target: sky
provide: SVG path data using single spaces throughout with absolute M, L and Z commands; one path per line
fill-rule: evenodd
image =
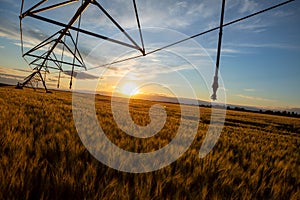
M 220 74 L 218 96 L 218 101 L 230 104 L 275 108 L 289 108 L 300 107 L 300 94 L 299 90 L 300 80 L 300 0 L 291 3 L 224 28 L 220 66 Z M 141 54 L 138 50 L 79 33 L 79 49 L 87 69 L 76 68 L 77 76 L 74 80 L 73 89 L 82 90 L 94 90 L 106 92 L 124 93 L 131 89 L 142 94 L 155 94 L 188 98 L 194 98 L 208 101 L 212 92 L 211 87 L 214 75 L 218 36 L 218 30 L 209 33 L 146 56 L 112 65 L 102 66 L 108 63 L 133 56 L 137 56 Z M 178 0 L 136 0 L 146 53 L 166 45 L 218 26 L 220 17 L 221 0 L 192 0 L 188 1 Z M 32 69 L 22 57 L 20 41 L 19 16 L 22 1 L 0 0 L 0 81 L 14 84 L 30 74 Z M 122 26 L 138 45 L 142 47 L 132 1 L 126 0 L 97 0 L 111 16 Z M 99 34 L 130 44 L 132 44 L 109 19 L 94 5 L 90 5 L 81 16 L 81 28 Z M 30 17 L 25 17 L 22 21 L 23 39 L 25 52 L 62 28 Z M 283 1 L 281 0 L 238 0 L 227 0 L 225 8 L 225 23 L 269 7 Z M 69 5 L 37 14 L 66 24 L 74 14 L 81 3 L 80 1 Z M 70 78 L 70 66 L 63 66 L 64 73 L 61 73 L 60 88 L 67 90 Z M 58 70 L 51 70 L 46 79 L 48 87 L 56 88 L 58 76 Z M 25 0 L 23 12 L 39 1 Z M 72 61 L 71 53 L 65 50 L 63 59 Z M 59 44 L 55 51 L 56 55 L 61 55 L 63 46 Z M 40 8 L 60 2 L 55 0 L 44 3 Z M 46 45 L 34 53 L 41 54 L 48 50 Z M 66 43 L 72 47 L 70 38 L 66 36 Z M 76 32 L 71 31 L 71 35 L 76 39 Z M 33 59 L 27 56 L 28 62 Z M 74 26 L 78 26 L 77 21 Z

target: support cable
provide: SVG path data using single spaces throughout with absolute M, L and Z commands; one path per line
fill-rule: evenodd
M 75 43 L 76 43 L 70 33 L 70 38 L 75 48 L 76 49 L 77 49 L 78 58 L 76 55 L 76 60 L 81 64 L 81 68 L 82 67 L 86 70 L 87 70 L 83 60 L 83 58 L 80 53 L 78 46 L 79 45 L 75 45 Z M 70 51 L 74 56 L 75 54 L 75 53 L 73 54 L 73 53 L 70 49 Z M 68 48 L 67 44 L 65 44 L 67 48 Z M 77 65 L 75 64 L 74 64 L 75 66 Z
M 197 34 L 191 36 L 181 40 L 175 42 L 170 44 L 156 49 L 148 52 L 144 55 L 146 55 L 152 54 L 157 52 L 171 47 L 189 40 L 214 31 L 220 29 L 220 26 L 218 26 L 213 28 Z M 239 22 L 255 16 L 260 14 L 274 9 L 289 3 L 294 1 L 296 0 L 290 0 L 283 2 L 270 7 L 265 9 L 246 16 L 229 22 L 222 25 L 224 26 L 221 27 L 226 27 L 228 26 Z M 138 58 L 143 56 L 143 55 L 139 55 L 137 56 L 129 57 L 127 58 L 115 61 L 94 67 L 93 67 L 87 70 L 89 70 L 99 68 L 126 61 Z
M 143 50 L 141 48 L 132 38 L 117 22 L 101 5 L 95 0 L 93 0 L 92 3 L 98 7 L 111 21 L 126 37 L 130 40 L 135 47 L 143 53 Z
M 25 17 L 33 10 L 46 2 L 48 0 L 42 0 L 36 4 L 26 11 L 27 12 L 21 13 L 20 17 L 23 18 Z
M 284 5 L 296 0 L 289 0 L 282 3 L 272 6 L 268 8 L 254 13 L 246 16 L 229 22 L 225 24 L 223 24 L 223 27 L 225 27 L 236 23 L 247 19 L 260 14 Z M 219 29 L 221 27 L 219 26 L 214 28 L 213 28 L 203 32 L 196 34 L 184 39 L 178 41 L 162 47 L 147 53 L 147 55 L 157 52 L 170 47 L 181 43 L 186 41 L 200 36 L 208 33 Z
M 133 0 L 134 7 L 136 18 L 139 31 L 140 38 L 142 46 L 142 52 L 143 56 L 147 55 L 145 54 L 145 50 L 143 38 L 141 28 L 139 17 L 137 9 L 136 2 L 137 1 Z
M 216 82 L 217 82 L 218 73 L 220 56 L 222 35 L 222 28 L 231 25 L 255 16 L 282 6 L 292 2 L 296 0 L 288 0 L 270 7 L 232 21 L 227 23 L 223 24 L 223 18 L 221 15 L 221 20 L 220 26 L 216 27 L 194 35 L 159 48 L 153 50 L 147 53 L 145 51 L 141 28 L 135 0 L 133 0 L 134 7 L 141 40 L 142 44 L 142 48 L 138 46 L 135 42 L 127 33 L 107 12 L 96 0 L 90 1 L 84 1 L 82 0 L 82 4 L 68 24 L 64 24 L 41 16 L 35 15 L 33 10 L 48 0 L 42 0 L 24 13 L 23 14 L 24 0 L 22 0 L 21 6 L 20 21 L 20 26 L 22 55 L 25 61 L 28 62 L 24 57 L 23 31 L 22 28 L 22 19 L 27 16 L 29 16 L 44 21 L 64 27 L 64 30 L 61 32 L 57 42 L 53 45 L 51 49 L 45 57 L 43 62 L 29 77 L 20 85 L 22 86 L 26 85 L 35 74 L 38 73 L 47 92 L 46 86 L 40 71 L 48 58 L 49 59 L 51 53 L 65 34 L 71 29 L 77 31 L 76 43 L 75 48 L 75 55 L 76 57 L 78 38 L 78 33 L 80 32 L 119 44 L 136 49 L 140 50 L 143 54 L 114 61 L 110 63 L 105 64 L 88 69 L 89 70 L 114 64 L 123 62 L 134 59 L 154 53 L 176 45 L 208 33 L 219 29 L 220 31 L 219 35 L 218 52 L 216 63 L 215 79 L 213 86 L 214 92 L 212 96 L 212 100 L 216 98 L 215 93 L 217 86 Z M 102 10 L 107 17 L 118 27 L 133 44 L 133 45 L 128 44 L 123 42 L 114 40 L 110 38 L 94 33 L 78 28 L 73 27 L 74 22 L 79 18 L 78 26 L 80 24 L 80 20 L 82 12 L 87 8 L 90 3 L 92 3 Z M 75 62 L 73 57 L 73 63 L 72 74 Z M 44 9 L 50 9 L 55 7 L 47 7 Z M 223 4 L 225 4 L 225 0 L 223 0 Z M 73 1 L 66 1 L 67 2 L 69 3 Z M 40 9 L 39 11 L 45 11 Z M 224 13 L 220 14 L 224 16 Z M 223 11 L 224 6 L 222 6 Z
M 77 0 L 71 0 L 67 1 L 59 3 L 46 7 L 36 10 L 32 11 L 30 11 L 31 14 L 35 14 L 46 11 L 57 8 L 68 5 L 69 4 L 79 1 Z
M 43 21 L 60 26 L 73 30 L 81 32 L 87 35 L 88 35 L 101 39 L 105 40 L 118 44 L 129 47 L 135 49 L 140 50 L 140 48 L 130 44 L 117 40 L 101 35 L 87 30 L 81 29 L 77 29 L 79 28 L 72 26 L 68 26 L 70 25 L 66 24 L 50 19 L 37 15 L 29 15 L 30 17 Z
M 103 67 L 109 66 L 115 64 L 120 63 L 131 60 L 139 58 L 145 56 L 143 55 L 136 55 L 138 56 L 134 56 L 118 60 L 108 63 L 94 67 L 87 69 L 87 71 Z

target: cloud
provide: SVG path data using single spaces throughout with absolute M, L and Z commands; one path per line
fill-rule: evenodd
M 0 66 L 0 82 L 4 83 L 13 84 L 13 85 L 17 83 L 18 81 L 21 82 L 23 81 L 25 77 L 26 77 L 32 72 L 28 70 L 22 70 L 9 68 L 3 67 Z
M 226 45 L 239 47 L 248 48 L 269 48 L 286 49 L 300 49 L 300 46 L 288 44 L 286 43 L 226 43 Z
M 0 44 L 0 48 L 5 48 L 5 46 L 1 45 Z
M 54 26 L 50 26 L 46 23 L 40 23 L 40 21 L 34 19 L 30 19 L 30 17 L 24 18 L 22 27 L 23 45 L 24 49 L 24 53 L 39 44 L 51 35 L 60 30 L 62 27 Z M 17 21 L 12 19 L 17 16 L 11 14 L 5 10 L 5 12 L 0 13 L 0 18 L 3 20 L 0 20 L 0 36 L 9 40 L 14 44 L 21 47 L 21 41 L 20 43 L 21 34 L 19 24 L 15 22 Z M 82 56 L 87 55 L 87 49 L 84 45 L 79 48 Z M 56 47 L 57 54 L 61 55 L 62 49 L 62 45 L 58 45 L 57 49 Z M 65 56 L 71 58 L 72 58 L 72 54 L 65 49 Z M 49 45 L 43 48 L 39 49 L 44 51 L 48 50 Z M 67 44 L 73 49 L 71 42 L 67 40 Z M 74 40 L 74 34 L 72 34 Z M 87 46 L 91 44 L 90 42 Z M 58 37 L 57 34 L 56 38 Z
M 9 68 L 3 67 L 0 66 L 0 73 L 5 74 L 21 75 L 22 76 L 27 74 L 31 72 L 30 70 L 22 70 Z
M 249 92 L 255 92 L 256 90 L 257 89 L 249 88 L 245 88 L 244 91 Z
M 220 8 L 220 3 L 216 5 L 217 1 L 202 1 L 162 0 L 154 0 L 150 1 L 138 1 L 137 4 L 141 22 L 143 28 L 149 26 L 165 27 L 175 29 L 185 29 L 194 24 L 193 30 L 201 30 L 202 27 L 212 26 L 218 21 Z M 132 2 L 127 0 L 114 0 L 109 3 L 104 1 L 103 5 L 110 14 L 126 29 L 134 29 L 137 27 Z M 110 33 L 120 33 L 120 31 L 111 23 L 107 17 L 103 15 L 99 9 L 92 4 L 83 17 L 82 23 L 86 27 L 101 33 L 110 35 Z M 24 29 L 24 46 L 30 48 L 34 46 L 47 36 L 43 31 L 47 32 L 48 29 L 42 29 L 42 27 L 37 27 L 33 28 L 29 27 L 28 29 Z M 0 25 L 0 36 L 8 38 L 12 40 L 19 40 L 19 31 L 18 24 L 14 23 L 10 20 L 1 20 Z M 260 5 L 252 0 L 235 1 L 231 0 L 227 2 L 229 8 L 238 10 L 242 13 L 247 12 L 251 12 L 257 9 Z M 119 46 L 112 45 L 110 49 L 105 48 L 106 53 L 106 57 L 99 53 L 94 58 L 90 57 L 88 61 L 92 67 L 100 63 L 105 64 L 111 59 L 116 57 L 114 52 L 121 52 Z M 81 33 L 80 37 L 81 45 L 79 49 L 83 49 L 83 56 L 88 55 L 91 48 L 100 43 L 90 38 L 84 38 Z M 259 31 L 263 31 L 265 26 L 259 18 L 250 23 L 240 25 L 239 28 L 247 30 Z M 135 64 L 139 67 L 129 68 L 109 68 L 112 74 L 119 75 L 125 73 L 129 70 L 133 69 L 138 72 L 142 67 L 137 63 L 128 62 L 123 66 Z M 152 35 L 152 39 L 163 41 L 162 46 L 157 41 L 154 46 L 159 47 L 166 45 L 170 41 L 177 41 L 178 38 L 174 38 L 170 37 L 171 39 L 166 38 L 160 39 L 160 35 L 156 33 L 156 36 Z M 229 56 L 233 54 L 241 53 L 240 49 L 228 47 L 222 49 L 222 53 Z M 206 57 L 205 52 L 194 52 L 190 51 L 190 57 L 202 56 Z M 172 68 L 173 71 L 186 70 L 186 66 L 178 64 Z M 215 55 L 217 48 L 210 48 L 213 46 L 209 44 L 207 50 L 210 55 Z M 137 32 L 129 32 L 136 40 Z M 154 44 L 153 40 L 146 44 L 147 48 Z M 180 52 L 184 52 L 183 43 L 177 46 L 182 49 Z M 199 58 L 199 66 L 203 64 Z M 14 41 L 17 46 L 21 44 L 18 42 Z M 58 55 L 62 50 L 58 48 Z M 164 73 L 164 69 L 157 72 Z M 70 53 L 65 55 L 71 57 Z M 155 70 L 155 63 L 152 68 Z M 160 58 L 152 58 L 155 60 Z M 166 72 L 170 72 L 169 68 Z M 108 55 L 110 53 L 113 55 Z
M 149 27 L 165 27 L 175 29 L 185 28 L 194 24 L 197 23 L 197 29 L 201 30 L 201 27 L 215 26 L 216 22 L 215 18 L 218 18 L 220 4 L 215 5 L 216 1 L 207 1 L 201 2 L 197 1 L 165 0 L 153 0 L 149 1 L 137 2 L 142 28 Z M 103 5 L 110 14 L 126 29 L 136 29 L 137 26 L 132 3 L 131 1 L 123 0 L 115 0 L 111 3 L 103 2 Z M 93 5 L 90 5 L 83 18 L 82 24 L 89 29 L 95 30 L 101 34 L 110 36 L 120 32 L 106 16 L 104 16 L 98 8 Z M 41 27 L 29 27 L 22 29 L 25 43 L 24 48 L 30 48 L 41 42 L 48 35 L 42 32 L 43 29 L 46 33 L 49 28 L 45 29 Z M 9 20 L 1 20 L 0 25 L 0 35 L 13 40 L 19 40 L 20 37 L 18 24 L 13 23 Z M 82 33 L 80 39 L 81 43 L 80 50 L 84 56 L 89 54 L 89 49 L 91 49 L 98 43 L 90 38 L 84 38 Z M 237 53 L 239 52 L 235 49 L 223 48 L 222 52 L 230 54 Z M 242 2 L 250 9 L 252 6 L 248 7 L 254 3 L 246 0 Z M 129 34 L 132 35 L 136 41 L 139 41 L 138 34 L 134 32 Z M 252 25 L 243 28 L 250 29 Z M 150 42 L 146 44 L 147 47 L 152 44 Z M 18 42 L 13 42 L 17 45 L 21 44 Z M 211 52 L 215 55 L 215 49 Z
M 285 22 L 282 20 L 291 20 L 292 16 L 297 12 L 293 7 L 293 10 L 288 8 L 283 7 L 281 8 L 275 9 L 246 20 L 243 22 L 238 23 L 232 26 L 233 28 L 245 31 L 250 31 L 256 33 L 260 33 L 265 31 L 269 29 L 270 31 L 271 26 L 280 25 Z M 247 0 L 243 0 L 239 1 L 229 0 L 227 4 L 229 8 L 226 13 L 232 20 L 257 12 L 275 5 L 280 2 L 276 1 L 267 1 Z M 233 13 L 237 13 L 236 11 L 241 14 L 231 14 Z M 229 12 L 233 10 L 235 12 Z
M 229 48 L 222 48 L 221 51 L 222 54 L 232 54 L 241 53 L 241 51 L 237 49 Z M 217 48 L 208 48 L 210 49 L 206 49 L 209 54 L 211 55 L 215 55 L 217 52 Z
M 0 37 L 2 37 L 6 38 L 10 40 L 16 45 L 17 45 L 21 46 L 20 39 L 20 32 L 19 25 L 10 19 L 6 19 L 7 18 L 1 15 L 0 16 L 3 20 L 0 21 Z M 47 34 L 42 33 L 39 29 L 35 29 L 35 28 L 32 29 L 28 28 L 30 29 L 25 29 L 23 30 L 23 34 L 24 48 L 31 48 L 37 45 L 38 44 L 47 37 Z
M 276 102 L 276 100 L 272 99 L 265 98 L 253 96 L 250 96 L 241 94 L 237 94 L 236 96 L 244 99 L 248 99 L 250 100 L 257 101 L 272 102 Z
M 295 14 L 293 11 L 288 11 L 276 10 L 272 12 L 272 15 L 275 17 L 281 18 L 285 17 L 289 17 Z
M 233 26 L 236 29 L 244 31 L 250 31 L 258 33 L 261 32 L 265 31 L 270 25 L 270 24 L 269 20 L 263 20 L 260 18 L 252 18 L 254 19 L 240 23 L 237 24 Z
M 17 80 L 24 80 L 24 77 L 19 75 L 9 74 L 4 74 L 0 73 L 1 80 L 3 78 Z
M 78 72 L 74 71 L 73 74 L 73 76 L 77 79 L 86 79 L 84 80 L 91 79 L 98 79 L 98 76 L 96 76 L 83 72 Z M 64 71 L 63 73 L 69 76 L 71 76 L 72 72 L 73 71 Z
M 181 60 L 176 57 L 176 55 L 170 54 L 165 52 L 161 54 L 151 54 L 145 57 L 113 65 L 108 68 L 100 68 L 91 71 L 95 74 L 101 74 L 105 77 L 128 77 L 132 80 L 148 80 L 166 74 L 170 74 L 176 72 L 187 70 L 194 70 L 194 68 L 191 64 L 186 62 L 185 60 Z M 126 56 L 130 57 L 130 54 Z M 117 60 L 122 59 L 121 57 Z
M 215 2 L 207 1 L 203 2 L 195 1 L 169 0 L 152 0 L 150 1 L 141 1 L 137 2 L 137 6 L 140 19 L 142 27 L 158 27 L 181 28 L 187 27 L 200 19 L 206 19 L 215 15 Z M 137 25 L 134 11 L 132 1 L 124 0 L 114 0 L 110 4 L 103 2 L 103 6 L 108 12 L 123 28 L 128 29 L 137 28 Z M 96 7 L 91 5 L 88 9 L 87 16 L 87 23 L 95 26 L 102 27 L 100 26 L 110 27 L 110 31 L 117 30 L 109 19 L 101 13 L 101 11 Z M 94 17 L 96 16 L 102 16 L 100 17 Z
M 20 4 L 14 1 L 8 0 L 1 0 L 1 3 L 7 4 L 8 6 L 12 6 L 16 8 L 19 8 L 20 5 L 18 5 Z
M 258 6 L 258 3 L 254 2 L 256 1 L 250 0 L 242 0 L 244 1 L 240 1 L 241 6 L 238 11 L 241 13 L 245 13 L 252 12 L 256 10 Z
M 18 32 L 19 34 L 19 30 L 14 27 L 10 25 L 6 25 L 1 19 L 0 21 L 0 37 L 2 37 L 12 40 L 19 40 L 19 37 L 20 39 Z

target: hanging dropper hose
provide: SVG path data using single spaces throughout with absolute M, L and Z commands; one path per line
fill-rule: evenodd
M 78 29 L 76 35 L 75 47 L 73 61 L 72 69 L 71 74 L 69 86 L 69 89 L 73 88 L 72 87 L 73 78 L 74 74 L 75 60 L 76 59 L 75 56 L 76 58 L 77 48 L 79 35 L 79 31 L 81 23 L 81 17 L 82 15 L 80 14 L 78 22 Z M 83 2 L 82 0 L 82 4 L 83 6 Z
M 213 90 L 213 94 L 211 95 L 211 99 L 213 100 L 217 100 L 217 95 L 216 95 L 219 84 L 218 86 L 218 74 L 220 61 L 221 47 L 222 41 L 223 29 L 223 25 L 225 9 L 225 0 L 222 1 L 222 6 L 220 22 L 218 45 L 217 53 L 216 64 L 214 80 L 212 86 Z

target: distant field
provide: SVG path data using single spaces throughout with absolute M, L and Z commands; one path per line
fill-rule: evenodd
M 205 158 L 199 159 L 198 153 L 210 122 L 210 108 L 200 108 L 201 118 L 199 122 L 198 134 L 190 148 L 184 155 L 171 165 L 154 172 L 141 174 L 133 174 L 120 172 L 103 165 L 90 155 L 81 142 L 76 131 L 72 115 L 72 93 L 55 91 L 51 94 L 47 94 L 42 90 L 36 90 L 28 89 L 18 90 L 8 86 L 1 86 L 0 92 L 0 199 L 93 199 L 265 199 L 300 199 L 300 119 L 262 114 L 237 111 L 227 111 L 224 129 L 216 146 Z M 111 140 L 120 147 L 132 152 L 145 152 L 154 151 L 167 144 L 174 137 L 179 126 L 180 118 L 179 104 L 161 103 L 166 109 L 168 115 L 166 124 L 159 134 L 147 139 L 137 139 L 123 133 L 116 125 L 112 116 L 109 97 L 97 96 L 96 101 L 97 116 L 104 131 Z M 150 121 L 148 114 L 149 109 L 155 102 L 136 100 L 131 100 L 130 109 L 133 120 L 139 125 L 147 125 Z

